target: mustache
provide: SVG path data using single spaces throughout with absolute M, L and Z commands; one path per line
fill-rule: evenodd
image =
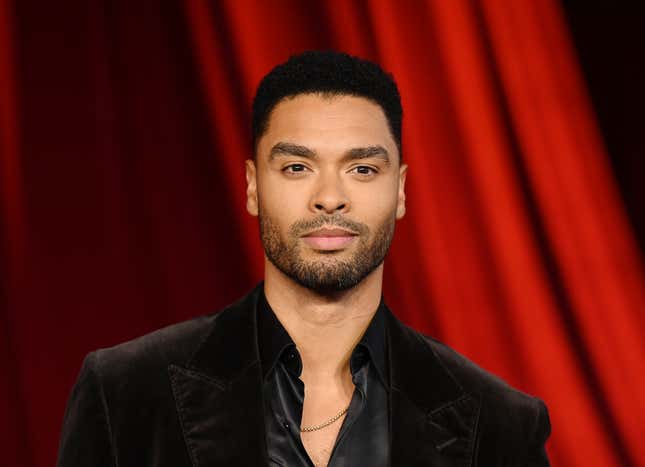
M 303 220 L 295 222 L 290 228 L 289 231 L 291 236 L 299 236 L 310 231 L 319 229 L 325 227 L 335 227 L 342 228 L 363 234 L 369 232 L 369 228 L 364 224 L 350 220 L 339 214 L 335 214 L 331 216 L 320 216 L 313 219 Z

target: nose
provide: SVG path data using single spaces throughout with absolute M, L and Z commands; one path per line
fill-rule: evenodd
M 350 207 L 349 199 L 344 190 L 340 179 L 336 176 L 329 175 L 321 178 L 311 199 L 310 208 L 314 213 L 319 214 L 323 213 L 328 214 L 333 214 L 337 211 L 343 213 L 347 212 Z

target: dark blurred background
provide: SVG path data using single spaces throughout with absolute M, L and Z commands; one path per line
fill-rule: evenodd
M 564 1 L 563 6 L 600 127 L 623 199 L 639 241 L 641 252 L 645 251 L 645 87 L 645 8 L 642 2 L 632 1 L 602 2 Z

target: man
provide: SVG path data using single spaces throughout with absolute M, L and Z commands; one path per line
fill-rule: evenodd
M 260 84 L 253 103 L 254 158 L 246 161 L 247 211 L 258 218 L 265 255 L 265 279 L 250 294 L 218 313 L 178 324 L 117 346 L 88 354 L 68 405 L 62 432 L 58 466 L 85 466 L 290 466 L 377 467 L 386 466 L 548 466 L 544 445 L 551 429 L 545 404 L 506 385 L 444 345 L 399 323 L 382 301 L 383 262 L 393 236 L 396 220 L 404 216 L 406 168 L 401 159 L 401 105 L 396 83 L 375 64 L 340 53 L 308 51 L 273 69 Z

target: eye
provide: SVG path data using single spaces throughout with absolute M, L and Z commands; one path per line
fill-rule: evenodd
M 295 163 L 297 164 L 291 164 L 283 168 L 282 167 L 282 172 L 284 172 L 290 174 L 298 174 L 303 173 L 309 169 L 303 164 L 299 164 Z
M 369 166 L 361 165 L 362 166 L 357 166 L 351 169 L 350 172 L 354 172 L 362 177 L 367 177 L 375 175 L 378 173 L 378 170 L 373 167 Z

